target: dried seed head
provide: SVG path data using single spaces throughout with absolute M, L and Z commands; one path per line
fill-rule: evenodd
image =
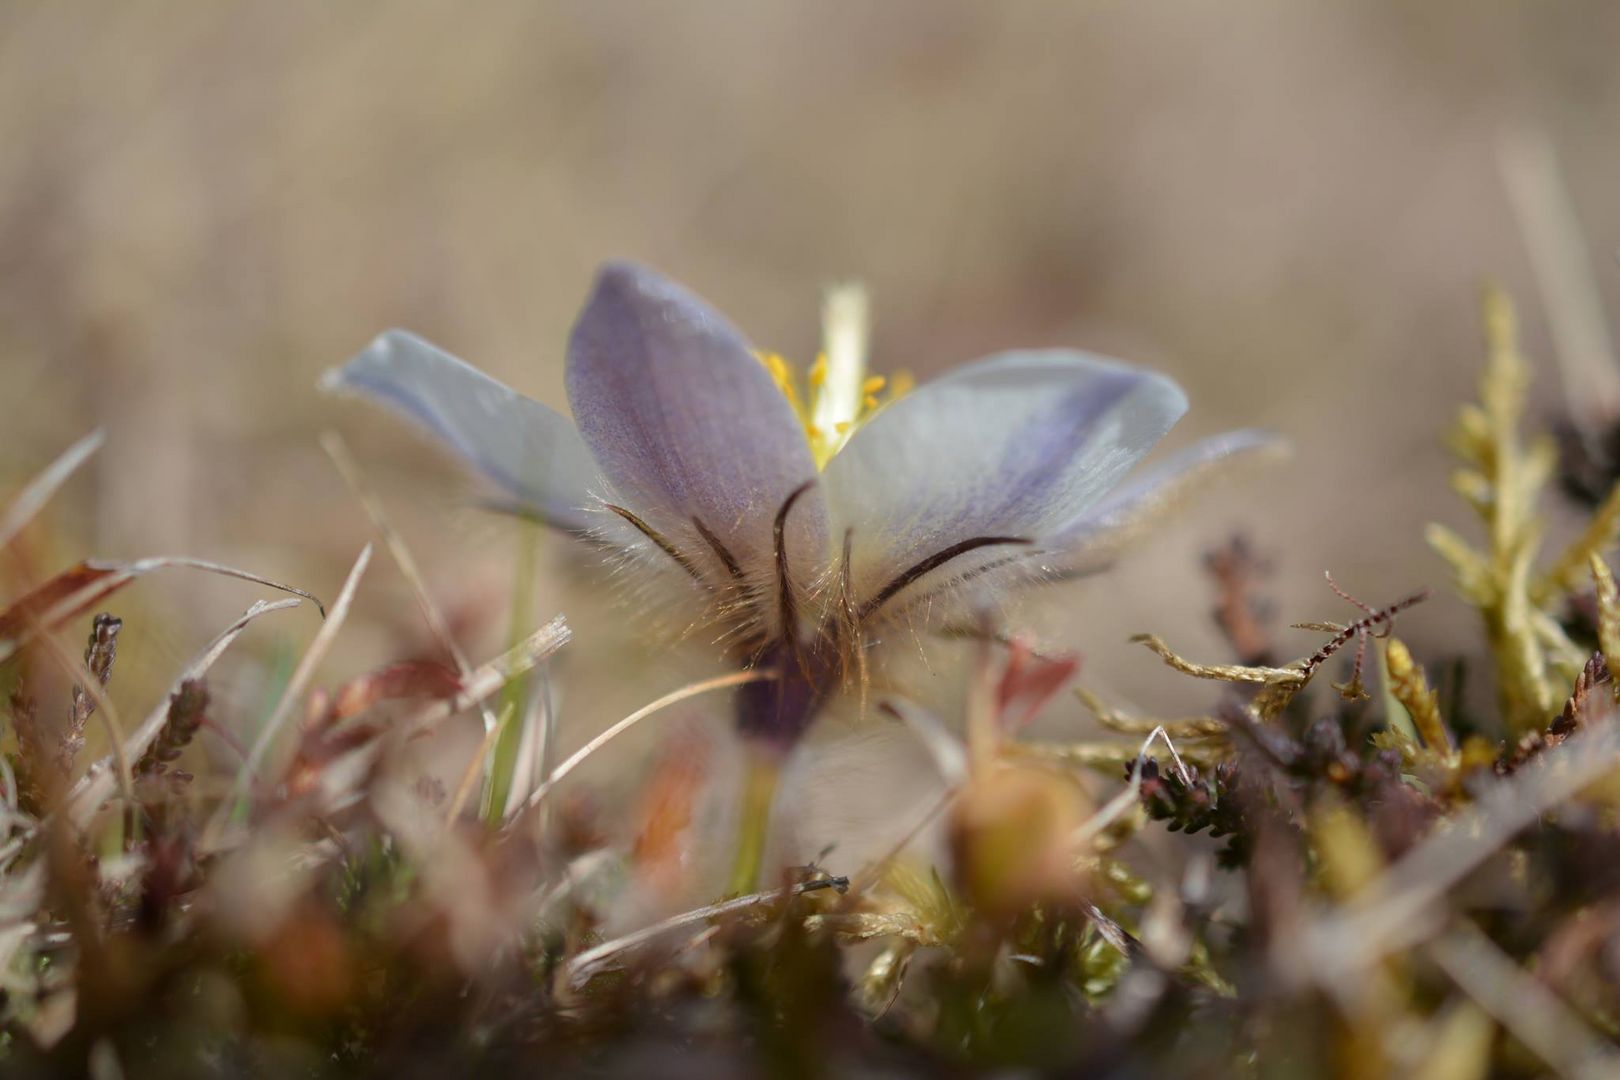
M 204 721 L 209 699 L 209 694 L 204 680 L 185 680 L 170 699 L 167 717 L 157 737 L 132 769 L 136 778 L 154 777 L 162 773 L 176 760 L 192 740 Z
M 122 620 L 105 611 L 95 615 L 84 655 L 85 666 L 98 681 L 102 689 L 107 686 L 116 654 L 117 639 L 122 626 Z M 75 684 L 72 689 L 73 706 L 69 725 L 60 738 L 57 760 L 58 770 L 65 775 L 70 773 L 77 755 L 84 745 L 84 728 L 97 707 L 95 697 L 81 685 Z

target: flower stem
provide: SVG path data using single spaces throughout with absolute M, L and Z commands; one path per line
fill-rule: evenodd
M 771 811 L 780 772 L 779 759 L 775 755 L 750 748 L 741 800 L 738 830 L 729 892 L 734 895 L 750 893 L 756 889 L 764 856 L 769 831 Z
M 527 677 L 510 681 L 503 690 L 501 704 L 497 712 L 500 730 L 489 757 L 480 808 L 481 816 L 492 827 L 499 827 L 504 820 L 522 745 L 525 716 L 524 703 L 530 686 Z M 538 546 L 535 526 L 523 522 L 519 528 L 519 546 L 514 577 L 510 629 L 510 637 L 513 644 L 521 641 L 529 627 L 532 616 L 534 583 L 537 575 Z

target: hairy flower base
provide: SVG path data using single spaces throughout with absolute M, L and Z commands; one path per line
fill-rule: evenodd
M 785 754 L 798 742 L 830 694 L 842 682 L 842 665 L 836 643 L 827 638 L 818 638 L 807 644 L 787 641 L 774 642 L 759 656 L 758 665 L 776 670 L 778 677 L 744 685 L 736 695 L 737 730 L 744 738 Z

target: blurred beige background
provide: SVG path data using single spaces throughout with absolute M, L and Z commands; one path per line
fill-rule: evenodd
M 1430 517 L 1468 524 L 1448 493 L 1438 436 L 1478 370 L 1477 287 L 1486 275 L 1506 281 L 1522 303 L 1532 353 L 1551 358 L 1533 280 L 1499 177 L 1495 146 L 1504 128 L 1537 128 L 1556 146 L 1610 312 L 1619 311 L 1620 147 L 1620 7 L 1607 3 L 1370 2 L 856 3 L 104 4 L 39 0 L 0 7 L 0 476 L 10 488 L 91 425 L 105 425 L 110 444 L 50 518 L 42 561 L 179 551 L 240 564 L 332 595 L 369 528 L 315 442 L 320 429 L 339 427 L 365 463 L 445 604 L 468 615 L 469 648 L 482 656 L 502 640 L 516 535 L 469 508 L 458 471 L 388 418 L 316 394 L 315 378 L 389 324 L 412 327 L 541 400 L 562 407 L 561 345 L 597 261 L 624 255 L 654 264 L 714 300 L 761 344 L 801 358 L 814 352 L 819 289 L 835 279 L 862 278 L 875 296 L 877 366 L 927 374 L 1006 345 L 1064 344 L 1106 351 L 1173 372 L 1194 402 L 1177 440 L 1259 423 L 1294 439 L 1294 461 L 1218 490 L 1110 577 L 1067 589 L 1028 616 L 1046 634 L 1086 650 L 1093 683 L 1164 709 L 1201 701 L 1204 688 L 1167 684 L 1124 635 L 1155 628 L 1192 653 L 1219 655 L 1196 553 L 1240 524 L 1276 557 L 1284 621 L 1342 617 L 1321 570 L 1374 603 L 1444 577 L 1420 536 Z M 702 670 L 703 657 L 627 644 L 635 613 L 565 591 L 566 565 L 548 556 L 538 614 L 565 607 L 581 637 L 561 661 L 574 731 L 592 729 Z M 133 589 L 125 668 L 160 679 L 258 591 L 174 574 Z M 405 587 L 380 559 L 329 676 L 340 677 L 422 641 Z M 1438 601 L 1405 620 L 1403 634 L 1440 647 L 1459 609 Z M 256 646 L 284 659 L 313 628 L 287 617 Z M 1555 405 L 1550 368 L 1538 391 Z

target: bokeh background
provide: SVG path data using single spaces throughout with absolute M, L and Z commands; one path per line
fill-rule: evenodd
M 1559 408 L 1541 301 L 1499 168 L 1502 138 L 1529 132 L 1554 148 L 1607 310 L 1619 313 L 1620 9 L 1608 2 L 1329 2 L 853 3 L 109 4 L 11 0 L 0 8 L 0 475 L 11 488 L 92 425 L 106 428 L 109 446 L 65 493 L 32 543 L 37 572 L 79 557 L 183 552 L 246 566 L 331 596 L 370 528 L 316 443 L 323 428 L 342 430 L 478 656 L 503 640 L 520 532 L 475 510 L 460 472 L 388 417 L 317 394 L 316 377 L 390 324 L 414 328 L 540 400 L 563 408 L 561 361 L 567 329 L 598 261 L 629 256 L 659 267 L 713 300 L 763 345 L 800 358 L 815 352 L 819 291 L 831 281 L 863 279 L 875 298 L 877 366 L 922 375 L 1013 344 L 1083 346 L 1163 368 L 1186 385 L 1194 407 L 1175 440 L 1264 424 L 1293 439 L 1293 459 L 1210 492 L 1110 576 L 1063 589 L 1029 611 L 1030 626 L 1087 654 L 1089 682 L 1145 709 L 1185 707 L 1202 699 L 1123 638 L 1153 628 L 1192 654 L 1220 655 L 1197 554 L 1239 526 L 1275 558 L 1275 600 L 1286 621 L 1342 617 L 1321 571 L 1375 603 L 1444 577 L 1420 534 L 1429 519 L 1469 524 L 1447 491 L 1440 434 L 1479 369 L 1477 289 L 1494 276 L 1520 298 L 1529 351 L 1544 363 L 1538 410 Z M 573 587 L 573 567 L 553 543 L 542 557 L 536 616 L 565 609 L 580 636 L 558 662 L 570 744 L 652 695 L 710 670 L 700 645 L 648 648 L 634 612 Z M 155 686 L 258 590 L 172 574 L 131 589 L 118 694 Z M 379 559 L 327 676 L 336 679 L 423 643 L 403 581 Z M 257 660 L 224 673 L 247 703 L 314 629 L 308 616 L 259 634 Z M 1402 623 L 1417 642 L 1443 636 L 1462 613 L 1439 600 Z

